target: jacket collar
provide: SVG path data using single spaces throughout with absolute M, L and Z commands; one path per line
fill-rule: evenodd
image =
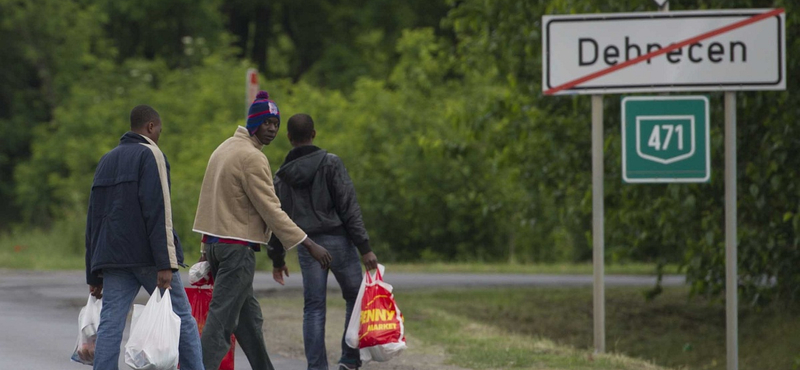
M 238 138 L 241 139 L 246 140 L 253 144 L 254 147 L 260 150 L 264 147 L 255 135 L 251 136 L 246 128 L 239 125 L 236 131 L 235 130 L 234 138 Z
M 129 131 L 128 130 L 120 139 L 120 144 L 147 144 L 152 145 L 157 147 L 157 144 L 150 139 L 143 135 Z
M 318 147 L 313 145 L 307 145 L 303 146 L 297 147 L 289 151 L 286 157 L 282 166 L 288 164 L 288 163 L 305 156 L 320 150 L 322 149 Z

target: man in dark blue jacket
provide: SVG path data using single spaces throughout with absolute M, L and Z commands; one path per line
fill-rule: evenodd
M 173 228 L 171 214 L 169 164 L 157 145 L 162 128 L 160 116 L 152 107 L 141 105 L 132 109 L 130 116 L 131 130 L 121 137 L 119 145 L 102 157 L 96 169 L 90 197 L 86 231 L 86 278 L 92 295 L 103 300 L 100 322 L 98 329 L 93 367 L 101 370 L 118 369 L 120 346 L 127 315 L 141 286 L 151 295 L 157 286 L 162 293 L 169 288 L 174 312 L 181 318 L 179 358 L 182 370 L 203 369 L 201 349 L 197 325 L 191 314 L 191 309 L 178 270 L 183 265 L 183 254 L 179 240 Z
M 305 352 L 309 370 L 328 370 L 325 343 L 326 299 L 328 270 L 332 272 L 340 286 L 346 303 L 345 328 L 349 322 L 363 277 L 359 262 L 359 253 L 363 263 L 368 270 L 377 268 L 377 258 L 370 248 L 368 235 L 364 225 L 354 186 L 341 159 L 337 156 L 312 144 L 316 134 L 312 118 L 306 114 L 296 114 L 288 120 L 287 135 L 294 148 L 288 153 L 284 163 L 277 172 L 274 180 L 275 188 L 283 209 L 296 224 L 314 240 L 325 246 L 333 258 L 328 269 L 319 269 L 310 253 L 303 248 L 297 250 L 302 273 L 304 293 L 304 312 L 303 331 Z M 268 253 L 273 260 L 273 276 L 276 281 L 283 282 L 282 274 L 289 274 L 284 260 L 285 252 L 278 239 L 273 237 L 270 241 Z M 361 364 L 359 350 L 351 348 L 345 343 L 343 332 L 341 345 L 342 353 L 338 366 L 339 370 L 357 369 Z

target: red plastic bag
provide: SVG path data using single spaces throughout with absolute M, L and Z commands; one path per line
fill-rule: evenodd
M 213 288 L 209 287 L 192 287 L 185 287 L 187 296 L 192 308 L 192 315 L 195 319 L 200 333 L 201 334 L 206 321 L 212 296 Z M 231 335 L 231 348 L 221 362 L 219 370 L 234 370 L 235 336 Z
M 398 307 L 392 293 L 392 286 L 384 282 L 382 276 L 383 265 L 379 265 L 373 276 L 371 272 L 365 274 L 346 334 L 346 341 L 349 346 L 360 349 L 362 363 L 372 360 L 380 362 L 386 361 L 400 354 L 406 347 L 403 316 Z

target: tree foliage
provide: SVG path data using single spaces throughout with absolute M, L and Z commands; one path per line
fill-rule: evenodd
M 9 68 L 0 72 L 0 121 L 4 133 L 0 150 L 0 201 L 13 205 L 0 221 L 19 220 L 30 226 L 47 226 L 50 220 L 71 220 L 73 229 L 81 230 L 92 176 L 99 157 L 114 146 L 127 127 L 127 112 L 137 104 L 151 104 L 161 113 L 165 127 L 161 144 L 172 165 L 175 227 L 187 246 L 198 244 L 198 236 L 190 233 L 202 176 L 210 153 L 243 122 L 242 81 L 247 68 L 256 64 L 267 78 L 262 85 L 278 103 L 285 120 L 294 113 L 310 113 L 317 123 L 317 144 L 341 156 L 354 180 L 375 249 L 385 260 L 508 261 L 523 263 L 591 260 L 591 177 L 588 96 L 544 97 L 541 92 L 541 15 L 656 10 L 651 0 L 613 0 L 598 4 L 590 0 L 345 1 L 312 0 L 267 2 L 254 0 L 185 2 L 78 0 L 0 1 L 0 40 L 8 51 L 0 57 Z M 797 80 L 790 78 L 786 92 L 739 92 L 738 171 L 740 289 L 748 303 L 799 302 L 800 218 L 796 151 L 800 149 L 796 120 L 800 115 Z M 683 265 L 695 293 L 718 295 L 724 287 L 722 96 L 712 92 L 712 180 L 711 184 L 623 185 L 621 179 L 619 96 L 605 96 L 605 188 L 607 260 L 615 262 L 639 261 Z M 787 74 L 800 72 L 799 8 L 790 1 L 671 1 L 671 10 L 786 7 L 787 13 Z M 283 136 L 264 150 L 276 171 L 290 146 Z M 71 248 L 78 254 L 82 247 L 77 236 Z

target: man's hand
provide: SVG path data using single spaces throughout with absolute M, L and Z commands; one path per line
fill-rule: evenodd
M 157 277 L 157 286 L 162 289 L 171 289 L 171 284 L 173 273 L 171 269 L 166 269 L 164 270 L 159 270 Z
M 103 298 L 102 297 L 102 292 L 103 286 L 104 285 L 101 284 L 97 285 L 89 285 L 90 294 L 96 298 L 99 299 Z
M 202 262 L 207 261 L 207 257 L 206 257 L 208 250 L 210 246 L 204 243 L 201 246 L 201 253 L 198 262 Z
M 318 261 L 323 269 L 329 268 L 332 258 L 329 252 L 324 248 L 313 241 L 307 237 L 302 243 L 307 249 L 313 258 Z
M 273 268 L 273 279 L 277 282 L 282 285 L 284 285 L 284 281 L 283 274 L 285 273 L 285 277 L 289 277 L 289 272 L 288 268 L 285 264 L 283 267 L 275 268 Z
M 367 271 L 377 269 L 378 265 L 378 261 L 376 256 L 373 252 L 369 252 L 363 255 L 362 256 L 362 261 Z

